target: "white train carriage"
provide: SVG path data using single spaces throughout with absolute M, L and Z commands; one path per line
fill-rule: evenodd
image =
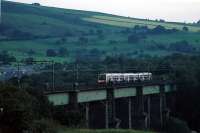
M 98 79 L 98 83 L 103 83 L 116 82 L 114 83 L 119 82 L 129 82 L 144 81 L 151 80 L 152 78 L 152 73 L 146 72 L 142 72 L 144 73 L 109 73 L 99 74 Z

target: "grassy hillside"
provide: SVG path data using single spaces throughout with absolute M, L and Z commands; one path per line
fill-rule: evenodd
M 87 59 L 93 55 L 97 56 L 101 59 L 106 56 L 121 55 L 132 57 L 139 57 L 151 55 L 152 56 L 161 56 L 170 54 L 176 52 L 188 52 L 183 48 L 180 49 L 176 47 L 174 49 L 171 45 L 177 42 L 186 41 L 189 48 L 194 50 L 195 54 L 199 52 L 200 35 L 200 26 L 196 25 L 179 23 L 162 22 L 130 18 L 101 13 L 55 8 L 18 3 L 3 1 L 2 4 L 2 22 L 0 26 L 0 48 L 7 51 L 19 60 L 29 57 L 33 57 L 40 60 L 70 61 L 72 61 L 78 58 L 82 58 Z M 53 49 L 57 54 L 60 49 L 66 49 L 68 53 L 63 56 L 58 55 L 54 57 L 47 57 L 46 54 L 48 49 Z M 159 25 L 163 26 L 167 30 L 165 31 L 175 29 L 179 31 L 173 32 L 156 33 L 155 28 Z M 133 34 L 139 37 L 139 41 L 128 42 L 128 38 Z M 187 31 L 182 31 L 183 27 L 187 27 Z M 140 25 L 140 29 L 135 28 Z M 31 51 L 35 51 L 31 54 L 29 52 Z M 194 53 L 190 50 L 189 53 Z M 144 29 L 146 33 L 143 33 Z
M 191 24 L 175 23 L 154 21 L 148 20 L 136 19 L 132 18 L 128 18 L 116 16 L 97 15 L 96 15 L 85 18 L 83 19 L 90 22 L 103 23 L 101 24 L 106 24 L 114 26 L 125 27 L 132 28 L 136 25 L 145 25 L 149 27 L 150 28 L 154 28 L 158 25 L 164 26 L 165 27 L 169 29 L 175 28 L 177 29 L 181 29 L 184 27 L 182 26 L 187 26 L 190 30 L 195 32 L 200 31 L 200 26 L 190 25 Z

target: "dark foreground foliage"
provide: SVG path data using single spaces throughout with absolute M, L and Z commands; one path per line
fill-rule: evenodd
M 168 121 L 166 127 L 166 132 L 169 133 L 190 133 L 191 132 L 186 122 L 178 119 L 176 118 L 171 117 Z
M 29 90 L 20 89 L 10 85 L 1 84 L 0 91 L 0 108 L 2 109 L 0 113 L 0 131 L 5 132 L 16 133 L 20 133 L 23 131 L 39 131 L 38 126 L 44 126 L 42 125 L 48 126 L 48 124 L 43 120 L 41 119 L 46 119 L 50 117 L 51 117 L 51 111 L 52 111 L 50 103 L 48 103 L 47 99 L 43 96 L 39 94 L 34 93 Z M 44 130 L 46 130 L 45 127 Z

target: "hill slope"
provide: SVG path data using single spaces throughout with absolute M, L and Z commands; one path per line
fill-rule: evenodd
M 166 55 L 174 52 L 185 52 L 189 52 L 178 48 L 169 47 L 171 44 L 182 43 L 183 40 L 187 41 L 186 48 L 193 49 L 197 52 L 199 48 L 200 36 L 199 32 L 200 30 L 200 26 L 188 24 L 177 23 L 161 22 L 129 18 L 107 14 L 102 13 L 74 10 L 55 8 L 34 5 L 2 1 L 2 22 L 0 26 L 0 46 L 1 50 L 6 50 L 8 51 L 19 59 L 22 59 L 31 56 L 38 59 L 53 59 L 59 61 L 70 61 L 78 58 L 89 59 L 93 56 L 100 58 L 110 55 L 118 55 L 122 54 L 131 57 L 149 55 Z M 54 50 L 57 55 L 52 57 L 46 56 L 48 49 Z M 129 37 L 133 34 L 136 36 L 136 40 L 129 41 Z M 187 27 L 189 31 L 182 32 L 183 26 Z M 157 28 L 158 24 L 162 26 L 161 29 Z M 170 29 L 174 29 L 181 30 L 176 32 Z M 65 48 L 65 51 L 60 50 Z M 163 27 L 165 28 L 163 33 Z

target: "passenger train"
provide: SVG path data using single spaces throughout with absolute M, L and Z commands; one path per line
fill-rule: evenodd
M 141 73 L 109 73 L 99 74 L 98 78 L 98 82 L 99 84 L 108 83 L 113 83 L 128 82 L 146 81 L 152 80 L 152 73 L 147 72 L 143 72 Z

